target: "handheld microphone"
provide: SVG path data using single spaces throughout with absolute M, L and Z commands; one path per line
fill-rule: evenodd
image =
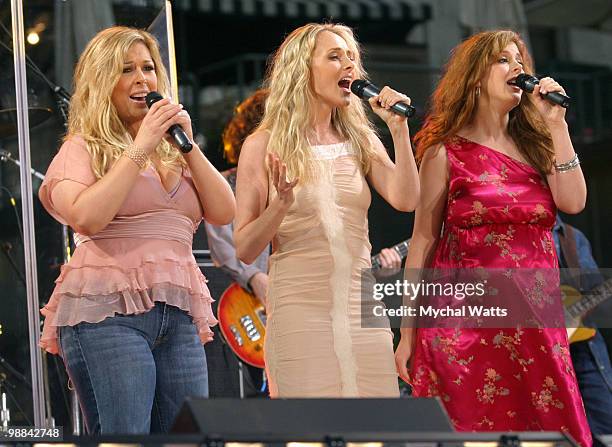
M 174 124 L 169 128 L 168 132 L 173 138 L 178 147 L 180 148 L 181 152 L 186 153 L 190 152 L 192 149 L 192 144 L 189 139 L 187 135 L 180 125 Z M 153 91 L 148 93 L 145 100 L 147 105 L 149 108 L 156 102 L 164 98 L 157 92 Z
M 352 82 L 350 88 L 353 93 L 360 98 L 366 100 L 378 95 L 380 93 L 380 89 L 375 85 L 370 82 L 365 80 L 357 79 Z M 397 114 L 402 115 L 408 118 L 413 116 L 416 111 L 415 107 L 402 102 L 399 102 L 390 107 Z
M 529 93 L 532 93 L 535 87 L 535 86 L 539 84 L 539 79 L 534 76 L 524 73 L 517 75 L 514 84 L 523 90 Z M 563 107 L 568 108 L 570 104 L 570 97 L 567 96 L 559 92 L 549 92 L 541 96 L 550 102 Z

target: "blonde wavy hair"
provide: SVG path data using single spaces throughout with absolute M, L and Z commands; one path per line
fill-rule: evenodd
M 73 84 L 73 93 L 70 105 L 67 139 L 74 135 L 79 135 L 84 139 L 92 158 L 92 169 L 98 179 L 106 173 L 133 141 L 125 125 L 120 119 L 116 109 L 111 100 L 112 93 L 123 71 L 124 59 L 130 47 L 136 43 L 143 43 L 148 49 L 154 63 L 157 80 L 157 89 L 165 98 L 169 93 L 169 80 L 162 61 L 157 40 L 147 31 L 127 27 L 115 26 L 101 31 L 90 41 L 81 55 L 75 69 Z M 164 165 L 185 165 L 183 158 L 168 142 L 162 140 L 156 151 Z
M 354 55 L 354 78 L 364 78 L 366 74 L 361 61 L 360 49 L 351 28 L 338 24 L 321 24 L 311 23 L 296 29 L 287 36 L 275 54 L 264 83 L 269 92 L 263 119 L 258 129 L 268 131 L 270 135 L 268 150 L 275 152 L 286 165 L 289 178 L 299 178 L 302 183 L 312 180 L 314 166 L 307 134 L 313 123 L 313 113 L 316 100 L 312 87 L 311 61 L 318 35 L 325 31 L 334 33 L 343 39 Z M 363 102 L 355 96 L 347 107 L 333 109 L 331 123 L 340 135 L 348 140 L 355 149 L 361 168 L 365 174 L 369 171 L 372 159 L 376 154 L 371 140 L 375 134 L 374 127 L 368 118 Z
M 417 161 L 421 160 L 426 150 L 444 141 L 454 135 L 473 120 L 477 106 L 477 84 L 484 80 L 492 65 L 506 46 L 511 43 L 515 43 L 522 58 L 525 73 L 533 73 L 533 62 L 525 44 L 518 33 L 510 30 L 495 30 L 481 32 L 470 37 L 454 49 L 441 78 L 431 98 L 430 111 L 421 130 L 414 137 Z M 508 132 L 516 144 L 521 154 L 543 175 L 551 171 L 554 158 L 554 151 L 550 134 L 528 94 L 523 94 L 520 102 L 509 114 Z

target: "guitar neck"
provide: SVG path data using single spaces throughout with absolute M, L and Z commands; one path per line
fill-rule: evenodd
M 396 251 L 399 255 L 402 260 L 407 256 L 409 246 L 410 238 L 393 246 L 391 249 Z M 371 258 L 372 268 L 374 270 L 379 270 L 382 266 L 380 260 L 380 252 Z
M 583 297 L 575 303 L 567 307 L 566 312 L 573 317 L 582 317 L 602 302 L 608 299 L 612 293 L 612 279 L 609 279 L 602 284 L 591 291 L 588 295 Z

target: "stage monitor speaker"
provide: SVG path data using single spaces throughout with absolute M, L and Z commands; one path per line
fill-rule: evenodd
M 417 432 L 453 432 L 452 425 L 438 398 L 378 399 L 364 399 L 188 399 L 177 416 L 173 429 L 174 433 L 200 433 L 205 439 L 250 442 L 321 441 L 332 438 L 360 441 L 386 436 L 397 437 L 404 433 Z

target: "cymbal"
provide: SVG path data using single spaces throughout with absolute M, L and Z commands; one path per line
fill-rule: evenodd
M 13 136 L 17 134 L 17 112 L 15 108 L 10 108 L 6 109 L 0 109 L 0 138 L 5 138 Z M 29 123 L 30 127 L 33 127 L 47 120 L 52 115 L 52 110 L 44 107 L 28 107 Z

